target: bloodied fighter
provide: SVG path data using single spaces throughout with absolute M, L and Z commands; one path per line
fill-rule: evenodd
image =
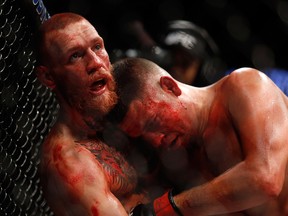
M 243 68 L 236 70 L 210 86 L 199 88 L 181 83 L 172 78 L 167 72 L 150 61 L 136 58 L 128 58 L 114 63 L 114 75 L 118 88 L 119 102 L 111 112 L 109 118 L 118 124 L 122 131 L 132 138 L 141 138 L 159 151 L 159 156 L 164 151 L 172 152 L 171 156 L 182 151 L 181 156 L 171 165 L 180 164 L 186 161 L 186 167 L 183 171 L 188 177 L 193 171 L 193 177 L 184 183 L 189 187 L 184 188 L 177 194 L 167 193 L 148 205 L 139 205 L 134 210 L 136 215 L 186 215 L 214 215 L 239 213 L 244 215 L 279 216 L 288 215 L 288 180 L 287 169 L 288 147 L 287 143 L 288 119 L 288 100 L 281 90 L 263 73 L 251 68 Z M 180 172 L 172 179 L 180 179 Z
M 102 39 L 94 27 L 83 17 L 72 13 L 63 13 L 54 15 L 42 24 L 37 35 L 37 62 L 36 71 L 38 79 L 55 93 L 60 106 L 59 113 L 55 123 L 45 140 L 42 147 L 40 168 L 41 180 L 46 200 L 56 216 L 86 216 L 90 215 L 105 216 L 127 215 L 139 200 L 144 200 L 142 195 L 134 192 L 137 184 L 136 172 L 127 162 L 121 154 L 101 141 L 96 132 L 101 126 L 101 119 L 114 105 L 117 99 L 114 89 L 114 82 L 110 72 L 111 65 Z

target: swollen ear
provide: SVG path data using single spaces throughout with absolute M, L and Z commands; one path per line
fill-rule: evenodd
M 48 68 L 44 66 L 37 66 L 36 69 L 36 73 L 37 77 L 42 84 L 52 89 L 56 88 L 55 87 L 55 83 L 50 73 Z
M 168 76 L 162 76 L 160 79 L 160 84 L 162 89 L 167 92 L 169 93 L 173 93 L 176 96 L 180 96 L 182 92 L 181 91 L 181 90 L 178 85 L 173 78 L 172 78 Z

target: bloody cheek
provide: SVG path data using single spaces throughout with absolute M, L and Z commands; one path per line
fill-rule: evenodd
M 91 210 L 93 216 L 98 216 L 99 214 L 97 208 L 98 207 L 93 206 L 92 205 Z

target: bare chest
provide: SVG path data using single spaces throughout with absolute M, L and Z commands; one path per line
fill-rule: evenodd
M 88 149 L 95 157 L 102 166 L 108 181 L 109 186 L 111 191 L 117 196 L 121 196 L 133 193 L 136 187 L 137 183 L 137 177 L 136 172 L 133 167 L 129 164 L 122 154 L 111 147 L 105 144 L 96 142 L 84 142 L 80 144 Z
M 220 124 L 211 124 L 206 130 L 203 137 L 203 144 L 202 142 L 203 150 L 203 154 L 205 154 L 205 159 L 211 170 L 214 175 L 219 175 L 238 163 L 243 160 L 243 154 L 240 141 L 239 141 L 236 133 L 234 129 L 228 121 L 224 121 Z

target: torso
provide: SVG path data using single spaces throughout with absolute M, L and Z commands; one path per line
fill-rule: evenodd
M 215 103 L 211 110 L 209 123 L 207 127 L 203 136 L 203 144 L 205 151 L 206 156 L 212 170 L 214 177 L 224 172 L 239 162 L 243 160 L 243 155 L 242 151 L 241 146 L 238 141 L 237 135 L 229 119 L 229 117 L 223 108 L 223 107 L 220 103 L 222 102 L 215 102 Z M 215 119 L 213 118 L 221 116 L 221 121 Z
M 210 181 L 214 178 L 220 175 L 237 164 L 245 159 L 245 153 L 239 141 L 239 135 L 235 129 L 232 119 L 229 112 L 227 112 L 227 102 L 223 96 L 224 95 L 218 94 L 212 104 L 208 119 L 208 123 L 200 140 L 199 143 L 193 143 L 193 145 L 198 147 L 192 149 L 192 152 L 189 152 L 189 161 L 190 165 L 187 169 L 182 171 L 183 175 L 188 175 L 188 173 L 192 173 L 189 184 L 186 177 L 182 183 L 187 185 L 186 189 L 197 186 Z M 259 206 L 239 213 L 239 215 L 260 216 L 281 216 L 288 215 L 288 169 L 287 167 L 285 181 L 281 193 L 277 199 L 274 199 L 269 202 Z M 219 86 L 212 88 L 221 88 L 226 79 L 223 79 Z M 287 99 L 284 99 L 286 106 L 288 107 Z M 181 175 L 181 173 L 177 173 L 177 177 Z M 176 183 L 181 185 L 181 181 Z M 230 216 L 235 214 L 226 214 Z M 223 91 L 218 89 L 220 92 Z
M 201 146 L 202 161 L 206 165 L 201 167 L 206 168 L 205 172 L 211 174 L 211 179 L 223 173 L 245 159 L 245 154 L 239 141 L 239 135 L 235 129 L 234 124 L 231 117 L 227 111 L 226 104 L 225 106 L 226 101 L 219 97 L 213 103 L 208 121 L 209 122 L 203 135 L 203 138 Z M 256 216 L 269 216 L 267 215 L 279 216 L 288 215 L 288 173 L 286 168 L 286 176 L 282 191 L 278 198 L 255 208 L 250 209 L 244 212 L 245 215 Z

